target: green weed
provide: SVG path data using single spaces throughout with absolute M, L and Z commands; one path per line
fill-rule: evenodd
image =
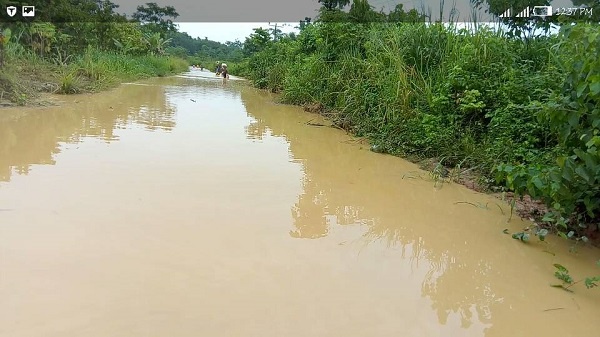
M 570 288 L 576 284 L 583 282 L 587 289 L 590 289 L 598 286 L 598 282 L 600 282 L 600 276 L 588 277 L 575 281 L 567 268 L 559 264 L 554 264 L 555 270 L 554 276 L 563 282 L 559 284 L 553 284 L 550 286 L 560 288 L 567 291 L 573 292 L 574 291 Z
M 59 82 L 59 88 L 58 93 L 65 94 L 75 94 L 81 92 L 82 82 L 79 76 L 76 72 L 72 71 L 64 74 L 60 77 Z

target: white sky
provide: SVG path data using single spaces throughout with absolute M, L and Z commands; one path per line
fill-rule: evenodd
M 206 37 L 210 40 L 224 43 L 228 41 L 234 42 L 237 39 L 242 42 L 251 34 L 253 33 L 253 28 L 261 27 L 265 29 L 274 28 L 274 26 L 269 26 L 268 22 L 248 23 L 239 23 L 235 22 L 223 23 L 199 23 L 195 22 L 187 23 L 177 22 L 180 32 L 185 32 L 194 38 L 198 37 L 202 39 Z M 293 28 L 300 23 L 287 23 L 277 22 L 277 29 L 285 33 L 294 32 L 298 32 L 298 29 Z M 271 21 L 270 25 L 274 25 L 276 23 Z M 284 24 L 286 26 L 280 26 Z

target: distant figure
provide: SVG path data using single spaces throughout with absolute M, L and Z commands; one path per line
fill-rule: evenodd
M 228 68 L 227 70 L 227 66 L 224 62 L 222 65 L 221 71 L 221 75 L 223 79 L 223 83 L 224 85 L 229 77 Z
M 216 76 L 219 76 L 221 73 L 222 68 L 222 64 L 221 63 L 217 61 L 216 74 Z

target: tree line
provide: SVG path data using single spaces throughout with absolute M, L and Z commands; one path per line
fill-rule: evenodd
M 179 32 L 174 21 L 179 15 L 173 6 L 162 7 L 152 2 L 137 7 L 137 11 L 129 18 L 117 12 L 119 6 L 109 0 L 53 0 L 49 5 L 46 0 L 16 1 L 0 0 L 2 9 L 10 4 L 18 6 L 25 5 L 36 5 L 36 16 L 28 21 L 18 17 L 9 18 L 0 24 L 0 65 L 4 58 L 2 51 L 9 41 L 19 44 L 43 57 L 64 59 L 72 55 L 79 55 L 90 46 L 100 50 L 111 51 L 132 55 L 142 55 L 146 54 L 165 55 L 169 54 L 185 58 L 192 57 L 203 59 L 213 58 L 235 60 L 241 59 L 241 42 L 222 43 L 200 38 L 192 38 L 188 34 Z

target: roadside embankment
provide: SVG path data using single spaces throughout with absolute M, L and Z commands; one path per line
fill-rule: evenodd
M 90 48 L 80 55 L 64 60 L 55 59 L 51 61 L 25 51 L 16 49 L 8 50 L 4 64 L 0 72 L 0 106 L 27 105 L 34 105 L 45 104 L 40 98 L 42 93 L 74 94 L 95 92 L 111 88 L 123 82 L 137 80 L 145 78 L 166 76 L 185 71 L 188 67 L 187 62 L 180 58 L 169 56 L 146 55 L 138 56 L 126 55 L 114 52 L 106 52 Z

